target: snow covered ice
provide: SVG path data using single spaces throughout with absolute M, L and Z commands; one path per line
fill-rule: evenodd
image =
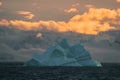
M 25 63 L 26 66 L 103 66 L 100 63 L 100 62 L 93 60 L 90 54 L 84 47 L 84 46 L 79 43 L 80 44 L 76 44 L 72 46 L 68 43 L 67 39 L 63 39 L 57 42 L 57 43 L 50 46 L 48 48 L 45 52 L 41 54 L 42 53 L 35 54 L 32 58 L 32 59 L 26 62 Z

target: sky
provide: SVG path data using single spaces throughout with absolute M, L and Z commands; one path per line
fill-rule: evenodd
M 3 61 L 7 61 L 12 60 L 14 61 L 18 59 L 18 61 L 21 60 L 28 60 L 34 53 L 39 52 L 42 50 L 46 49 L 48 45 L 55 42 L 56 40 L 64 37 L 70 39 L 71 43 L 80 42 L 84 45 L 86 49 L 90 52 L 93 57 L 99 61 L 104 62 L 120 62 L 119 56 L 120 57 L 119 51 L 120 53 L 119 47 L 120 49 L 120 40 L 118 36 L 119 36 L 120 32 L 120 0 L 58 0 L 23 0 L 0 0 L 0 40 L 0 45 L 3 49 L 4 50 L 0 50 L 0 56 L 1 54 L 0 60 Z

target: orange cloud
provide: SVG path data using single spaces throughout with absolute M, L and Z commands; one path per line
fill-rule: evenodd
M 28 19 L 32 19 L 35 15 L 28 11 L 18 11 L 15 13 L 19 14 L 24 15 L 24 18 Z
M 65 32 L 66 31 L 65 27 L 66 23 L 64 22 L 56 22 L 51 20 L 49 21 L 43 21 L 33 22 L 18 20 L 13 20 L 15 21 L 11 20 L 9 22 L 11 26 L 13 26 L 18 29 L 23 30 L 40 30 L 44 28 L 46 28 L 48 30 L 54 30 L 60 32 Z
M 67 13 L 75 13 L 80 11 L 75 7 L 78 7 L 79 5 L 79 3 L 72 4 L 72 7 L 69 9 L 65 9 L 64 12 Z
M 115 0 L 118 2 L 120 2 L 120 0 Z
M 64 12 L 67 13 L 74 13 L 79 11 L 75 8 L 71 8 L 69 9 L 65 9 Z
M 98 9 L 92 8 L 90 8 L 88 13 L 86 14 L 84 14 L 84 16 L 88 16 L 88 18 L 91 18 L 97 20 L 102 20 L 106 18 L 111 19 L 116 19 L 118 15 L 117 10 L 113 10 L 102 8 Z M 108 14 L 109 12 L 109 16 Z
M 0 6 L 2 6 L 2 2 L 0 2 Z
M 4 3 L 0 2 L 0 6 L 2 6 L 2 4 Z M 0 11 L 1 12 L 2 12 L 2 8 Z
M 113 29 L 114 29 L 116 28 L 112 26 L 107 22 L 103 20 L 108 19 L 109 21 L 112 20 L 110 21 L 117 19 L 119 17 L 120 17 L 118 13 L 118 10 L 113 10 L 101 8 L 99 9 L 94 8 L 90 8 L 89 11 L 90 12 L 86 12 L 82 15 L 77 15 L 72 18 L 71 19 L 69 23 L 69 24 L 71 27 L 71 30 L 75 32 L 89 34 L 97 34 L 102 31 L 107 31 Z M 72 27 L 73 26 L 75 26 L 75 28 Z M 109 12 L 109 16 L 108 14 Z
M 118 16 L 119 18 L 120 16 L 120 9 L 117 10 Z
M 11 20 L 9 21 L 10 25 L 18 29 L 23 30 L 36 30 L 37 27 L 37 29 L 41 27 L 39 27 L 40 25 L 40 23 L 38 22 L 32 22 L 19 20 L 13 20 L 15 21 Z
M 35 36 L 38 38 L 42 38 L 42 33 L 39 33 Z
M 88 4 L 84 6 L 87 8 L 94 8 L 94 5 Z
M 4 20 L 0 21 L 0 25 L 10 26 L 14 26 L 12 27 L 22 30 L 40 30 L 44 28 L 48 30 L 60 32 L 65 32 L 70 31 L 78 33 L 89 34 L 97 35 L 99 32 L 104 31 L 108 31 L 113 29 L 117 29 L 117 27 L 113 26 L 111 26 L 111 23 L 115 24 L 116 25 L 120 25 L 118 24 L 120 23 L 115 21 L 118 20 L 120 16 L 119 13 L 120 13 L 120 9 L 114 10 L 107 9 L 103 8 L 98 9 L 96 8 L 90 8 L 88 12 L 86 12 L 81 15 L 76 15 L 71 18 L 68 22 L 60 21 L 57 22 L 53 20 L 46 21 L 42 21 L 41 19 L 41 21 L 33 22 L 28 21 L 16 20 L 9 20 L 11 21 Z M 108 14 L 109 12 L 109 16 Z M 114 23 L 113 22 L 114 20 Z
M 73 7 L 77 7 L 81 4 L 78 3 L 76 3 L 71 6 Z
M 107 23 L 103 23 L 103 24 L 98 21 L 92 21 L 88 20 L 82 21 L 77 20 L 79 21 L 70 21 L 69 24 L 71 28 L 71 31 L 79 33 L 90 34 L 97 34 L 102 31 L 107 31 L 112 29 L 116 29 L 112 26 L 111 26 Z M 73 27 L 74 26 L 76 27 Z
M 9 22 L 7 20 L 3 19 L 0 21 L 0 26 L 9 26 Z

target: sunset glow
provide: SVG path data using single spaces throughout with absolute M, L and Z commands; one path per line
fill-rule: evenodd
M 83 7 L 87 8 L 87 11 L 80 14 L 79 13 L 81 10 L 79 8 L 81 5 L 81 3 L 77 2 L 76 3 L 72 3 L 69 7 L 70 8 L 64 8 L 64 10 L 61 10 L 67 15 L 65 16 L 75 14 L 68 19 L 68 21 L 60 20 L 49 19 L 50 16 L 48 16 L 48 20 L 42 20 L 40 17 L 38 20 L 34 20 L 36 17 L 42 16 L 41 14 L 38 16 L 36 12 L 36 14 L 33 14 L 32 9 L 31 11 L 27 10 L 19 10 L 15 11 L 16 16 L 20 16 L 21 14 L 21 19 L 9 19 L 9 20 L 5 18 L 0 18 L 0 26 L 4 26 L 8 27 L 11 26 L 17 29 L 24 30 L 33 30 L 35 31 L 43 29 L 45 27 L 46 29 L 51 31 L 66 32 L 70 31 L 78 33 L 89 34 L 95 35 L 99 33 L 100 32 L 112 30 L 116 30 L 119 28 L 115 26 L 114 25 L 119 25 L 120 25 L 119 19 L 120 17 L 120 8 L 115 9 L 101 8 L 96 8 L 95 5 L 91 4 L 85 4 L 85 6 Z M 32 2 L 31 5 L 33 7 L 40 7 L 39 3 L 35 2 Z M 2 5 L 2 2 L 0 2 L 0 5 Z M 119 0 L 116 1 L 119 2 Z M 115 24 L 113 25 L 112 25 L 110 24 Z
M 120 12 L 119 9 L 115 10 L 113 10 L 102 8 L 99 9 L 95 8 L 90 8 L 88 12 L 86 12 L 81 15 L 76 15 L 71 18 L 68 22 L 60 21 L 56 21 L 52 20 L 44 21 L 41 20 L 36 22 L 20 20 L 6 20 L 4 19 L 0 21 L 0 25 L 3 26 L 10 26 L 10 25 L 18 29 L 23 30 L 39 30 L 43 28 L 43 26 L 47 28 L 46 29 L 54 31 L 54 30 L 60 32 L 64 32 L 71 31 L 79 33 L 88 34 L 97 34 L 102 31 L 106 31 L 114 29 L 118 29 L 114 26 L 111 26 L 110 23 L 116 24 L 118 25 L 120 24 L 117 20 L 116 22 L 115 20 L 119 19 L 120 15 L 119 16 Z M 30 15 L 33 15 L 30 13 L 31 12 L 19 11 L 16 13 L 24 15 L 28 15 L 28 16 L 25 17 L 29 19 L 33 18 Z M 104 19 L 107 19 L 107 21 L 104 21 Z M 108 14 L 109 12 L 109 16 Z M 109 23 L 108 21 L 109 19 Z M 113 21 L 114 20 L 114 23 Z
M 32 54 L 40 53 L 47 49 L 49 45 L 53 44 L 62 39 L 65 38 L 71 43 L 70 45 L 77 43 L 79 43 L 83 45 L 88 52 L 97 60 L 101 62 L 120 62 L 120 37 L 119 39 L 120 33 L 120 0 L 0 0 L 0 60 L 7 61 L 19 61 L 23 60 L 24 61 L 29 59 L 34 55 Z

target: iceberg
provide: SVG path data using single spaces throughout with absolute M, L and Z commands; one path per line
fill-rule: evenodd
M 54 44 L 48 47 L 45 52 L 41 54 L 39 53 L 34 55 L 29 61 L 25 62 L 25 65 L 28 66 L 103 66 L 100 63 L 100 62 L 93 60 L 90 54 L 84 47 L 84 46 L 79 43 L 80 44 L 76 44 L 72 46 L 68 43 L 67 39 L 63 39 Z

